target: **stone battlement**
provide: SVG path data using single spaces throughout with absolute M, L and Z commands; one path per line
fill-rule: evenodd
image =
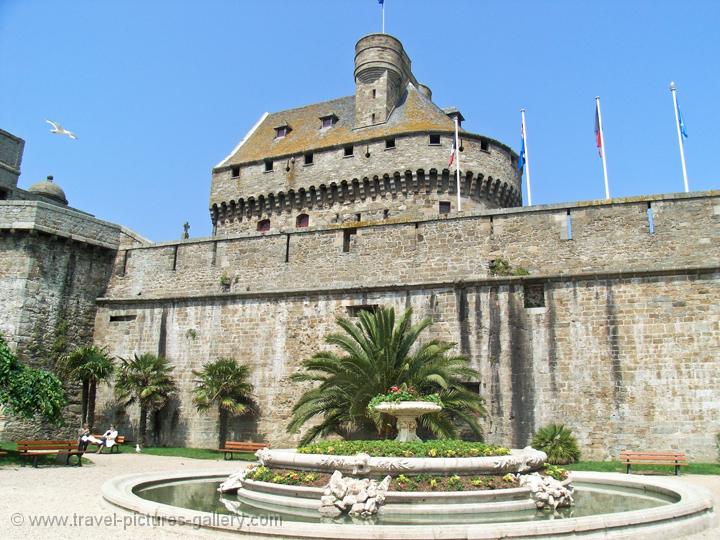
M 667 195 L 494 210 L 475 214 L 410 221 L 345 223 L 326 227 L 265 234 L 247 234 L 141 246 L 119 252 L 106 299 L 153 298 L 296 290 L 346 289 L 486 279 L 490 275 L 489 262 L 500 258 L 537 276 L 590 273 L 646 271 L 650 269 L 695 268 L 711 266 L 720 260 L 720 191 Z

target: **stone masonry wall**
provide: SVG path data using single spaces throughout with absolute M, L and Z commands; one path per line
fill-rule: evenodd
M 419 169 L 428 174 L 433 170 L 440 176 L 447 167 L 452 141 L 452 133 L 441 134 L 441 145 L 430 145 L 428 133 L 395 136 L 395 148 L 385 149 L 385 138 L 354 146 L 353 157 L 344 157 L 343 146 L 313 152 L 313 165 L 304 165 L 304 155 L 290 156 L 274 162 L 272 171 L 266 171 L 264 162 L 241 165 L 238 177 L 233 177 L 231 167 L 214 172 L 211 190 L 211 206 L 233 205 L 243 198 L 245 209 L 221 217 L 217 224 L 218 234 L 225 234 L 249 229 L 244 223 L 250 220 L 251 224 L 280 212 L 270 209 L 267 203 L 269 193 L 279 199 L 282 194 L 292 200 L 292 195 L 302 190 L 335 184 L 340 188 L 344 181 L 352 192 L 352 182 L 377 177 L 382 181 L 384 174 L 392 177 L 396 173 L 404 177 L 407 170 L 416 176 Z M 462 146 L 461 161 L 463 177 L 470 171 L 476 177 L 508 185 L 518 197 L 521 192 L 519 175 L 508 150 L 490 142 L 487 150 L 482 150 L 481 137 L 461 134 Z M 321 205 L 304 202 L 287 205 L 296 208 L 295 215 L 306 209 L 312 217 L 318 208 L 327 206 L 332 213 L 363 212 L 364 198 L 356 197 L 350 202 L 346 196 L 345 201 L 328 201 Z M 478 186 L 477 193 L 463 192 L 468 200 L 468 209 L 493 208 L 504 205 L 489 198 Z M 383 207 L 389 208 L 392 214 L 412 210 L 417 203 L 410 199 L 394 197 L 383 202 Z M 455 194 L 454 172 L 450 171 L 449 194 Z M 422 197 L 419 202 L 421 212 L 425 212 Z M 265 202 L 262 207 L 257 203 L 261 196 Z M 253 200 L 252 210 L 248 205 L 250 196 Z M 434 205 L 433 214 L 437 213 L 438 206 Z M 435 186 L 433 190 L 439 192 L 440 186 Z
M 488 277 L 490 260 L 501 258 L 536 275 L 639 270 L 714 265 L 720 260 L 720 194 L 713 192 L 704 195 L 653 197 L 601 202 L 501 210 L 474 216 L 412 222 L 347 223 L 342 226 L 282 234 L 250 235 L 160 244 L 118 252 L 113 279 L 107 291 L 110 298 L 182 297 L 265 291 L 351 289 L 373 286 L 396 286 L 400 284 L 450 282 Z M 648 203 L 652 206 L 654 231 L 649 230 Z M 355 227 L 356 234 L 349 234 L 348 227 Z
M 94 320 L 96 309 L 95 299 L 105 291 L 115 253 L 108 249 L 70 241 L 41 233 L 30 234 L 23 231 L 12 233 L 0 229 L 0 330 L 21 361 L 34 367 L 52 370 L 58 358 L 78 346 L 92 343 Z M 59 427 L 7 418 L 1 434 L 4 440 L 32 437 L 63 437 L 74 436 L 80 411 L 79 390 L 73 383 L 67 383 L 66 390 L 70 405 L 65 411 L 66 426 Z
M 456 350 L 468 355 L 481 373 L 480 387 L 489 414 L 485 424 L 486 440 L 522 448 L 537 428 L 550 422 L 564 422 L 577 434 L 585 459 L 615 458 L 622 449 L 683 450 L 694 460 L 715 460 L 714 434 L 720 426 L 720 382 L 715 375 L 720 365 L 720 273 L 669 273 L 634 277 L 560 278 L 543 282 L 545 307 L 525 308 L 524 287 L 517 277 L 438 287 L 406 286 L 391 291 L 371 289 L 363 293 L 320 293 L 279 296 L 248 293 L 241 297 L 167 301 L 103 302 L 97 314 L 95 340 L 117 356 L 163 351 L 175 366 L 180 389 L 178 400 L 162 414 L 160 444 L 214 447 L 217 442 L 217 415 L 196 413 L 191 403 L 193 369 L 224 355 L 250 364 L 257 402 L 254 415 L 233 420 L 229 438 L 236 440 L 269 440 L 274 446 L 292 445 L 298 438 L 284 432 L 291 409 L 303 388 L 286 380 L 302 359 L 325 347 L 322 336 L 335 329 L 334 318 L 348 315 L 347 306 L 365 304 L 394 305 L 398 311 L 412 305 L 416 317 L 432 317 L 434 324 L 425 339 L 436 338 L 457 342 Z M 104 421 L 121 420 L 121 430 L 131 436 L 137 428 L 137 410 L 118 415 L 112 404 L 111 390 L 103 390 L 100 409 Z
M 99 220 L 83 212 L 39 201 L 12 200 L 0 202 L 0 331 L 21 361 L 34 367 L 53 369 L 58 358 L 78 346 L 92 343 L 97 297 L 103 295 L 110 277 L 117 248 L 141 244 L 144 239 L 121 227 Z M 74 437 L 80 412 L 79 389 L 69 382 L 65 388 L 71 405 L 65 411 L 66 426 L 57 427 L 35 422 L 19 421 L 12 417 L 3 417 L 0 423 L 0 439 L 11 440 L 19 438 Z M 17 190 L 19 195 L 28 194 L 22 190 Z

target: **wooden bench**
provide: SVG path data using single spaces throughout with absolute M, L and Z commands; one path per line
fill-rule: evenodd
M 120 454 L 120 445 L 125 444 L 125 437 L 121 435 L 118 435 L 115 440 L 115 444 L 110 447 L 109 453 L 113 453 L 113 450 Z M 91 435 L 97 439 L 102 439 L 102 435 Z M 90 442 L 87 444 L 94 444 L 99 447 L 99 445 L 95 443 Z
M 623 451 L 620 456 L 620 460 L 622 464 L 626 465 L 626 473 L 629 473 L 631 465 L 667 465 L 674 466 L 675 470 L 675 476 L 679 475 L 679 467 L 687 465 L 687 460 L 685 454 L 680 452 L 651 452 Z
M 254 453 L 258 450 L 269 447 L 270 445 L 265 443 L 243 442 L 227 441 L 224 447 L 218 450 L 224 454 L 224 459 L 227 460 L 229 455 L 231 460 L 234 453 Z
M 84 452 L 78 449 L 78 444 L 76 440 L 22 440 L 17 442 L 17 449 L 21 457 L 28 457 L 33 459 L 33 467 L 37 468 L 37 461 L 40 456 L 53 455 L 66 455 L 66 464 L 70 465 L 70 456 L 77 456 L 78 466 L 82 466 L 82 456 Z

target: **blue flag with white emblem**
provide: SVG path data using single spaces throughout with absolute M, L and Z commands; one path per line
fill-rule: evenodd
M 679 107 L 679 103 L 677 101 L 676 103 L 678 119 L 681 133 L 682 134 L 684 138 L 688 138 L 687 132 L 686 131 L 686 127 Z

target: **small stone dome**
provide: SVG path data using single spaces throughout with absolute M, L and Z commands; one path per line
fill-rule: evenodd
M 28 192 L 48 198 L 58 202 L 64 205 L 68 205 L 68 201 L 62 188 L 53 182 L 53 176 L 48 176 L 46 180 L 35 183 L 28 190 Z

